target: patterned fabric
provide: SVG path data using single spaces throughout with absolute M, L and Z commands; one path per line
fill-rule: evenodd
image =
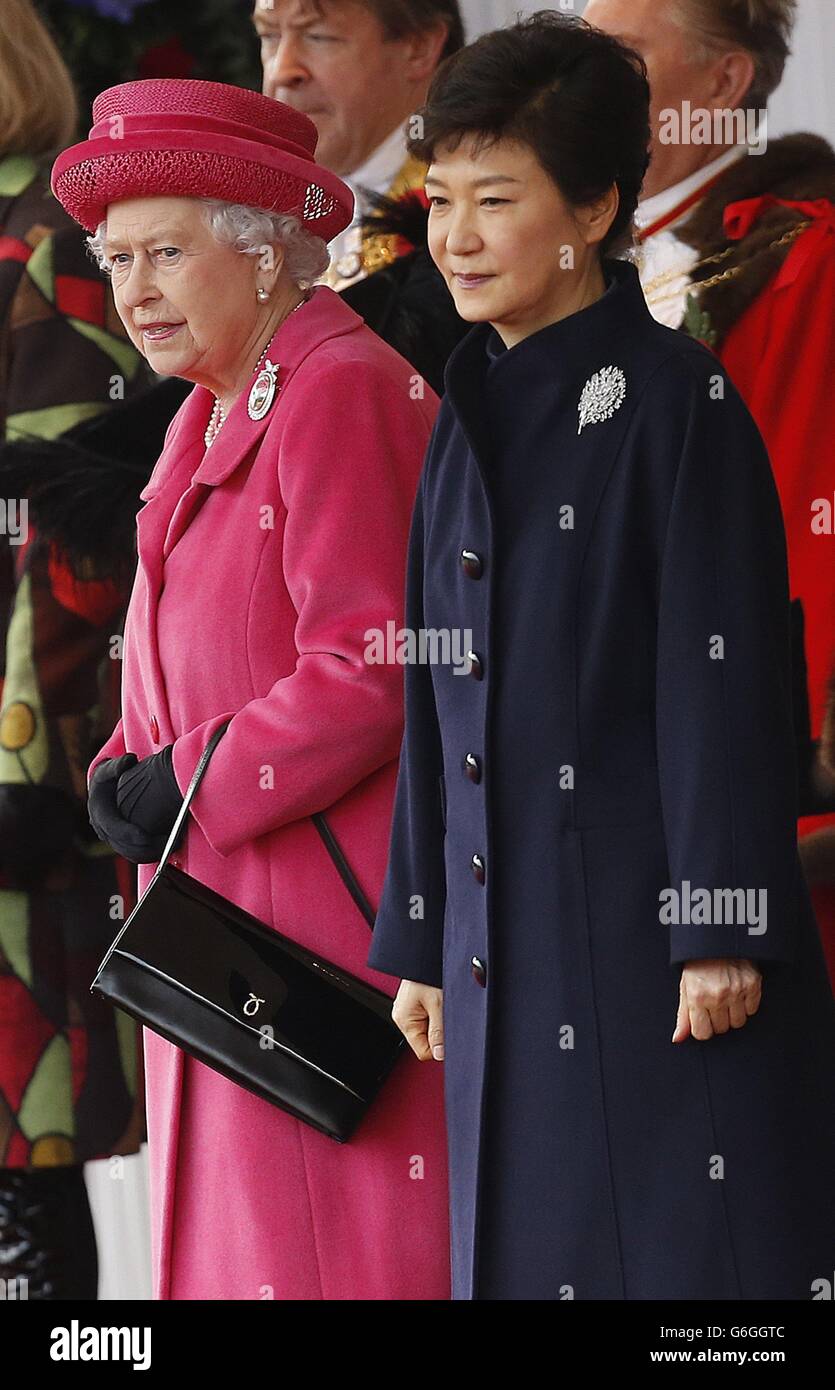
M 119 639 L 127 595 L 110 581 L 88 581 L 72 572 L 55 547 L 40 542 L 21 502 L 3 497 L 0 534 L 0 1167 L 34 1169 L 136 1151 L 144 1137 L 144 1089 L 139 1031 L 132 1020 L 89 992 L 90 981 L 122 918 L 135 902 L 135 871 L 95 838 L 86 815 L 86 767 L 117 721 L 120 679 Z M 144 364 L 126 337 L 106 285 L 85 247 L 83 236 L 49 192 L 45 171 L 27 158 L 0 160 L 0 439 L 55 438 L 146 381 Z
M 392 264 L 404 250 L 397 235 L 375 234 L 357 220 L 340 238 L 341 254 L 333 260 L 317 283 L 324 283 L 337 292 L 341 292 L 365 277 Z M 409 155 L 391 185 L 386 191 L 388 197 L 399 198 L 409 193 L 422 191 L 427 165 Z

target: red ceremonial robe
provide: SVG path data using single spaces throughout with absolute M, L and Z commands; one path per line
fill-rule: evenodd
M 765 210 L 779 203 L 812 219 L 809 228 L 796 240 L 780 270 L 727 334 L 718 355 L 753 415 L 768 447 L 782 506 L 786 528 L 792 597 L 801 599 L 804 611 L 812 736 L 820 736 L 835 645 L 835 537 L 831 526 L 835 507 L 835 205 L 827 199 L 792 203 L 768 195 L 730 204 L 725 211 L 725 231 L 732 240 L 744 238 Z M 811 892 L 832 976 L 835 980 L 835 886 L 815 887 Z M 799 823 L 800 835 L 835 823 L 835 815 L 803 818 Z M 828 501 L 829 530 L 821 500 Z

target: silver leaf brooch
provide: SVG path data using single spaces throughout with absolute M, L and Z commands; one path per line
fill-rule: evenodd
M 579 421 L 578 436 L 586 425 L 601 422 L 611 417 L 622 405 L 626 394 L 626 379 L 620 368 L 613 366 L 608 366 L 595 373 L 584 386 L 578 407 Z

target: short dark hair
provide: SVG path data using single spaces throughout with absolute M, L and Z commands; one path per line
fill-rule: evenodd
M 569 204 L 580 207 L 593 201 L 616 183 L 621 205 L 599 249 L 603 256 L 626 240 L 650 157 L 649 84 L 641 55 L 577 17 L 543 10 L 513 26 L 488 33 L 438 66 L 419 115 L 421 135 L 408 139 L 409 152 L 430 164 L 440 143 L 455 149 L 468 134 L 476 137 L 476 153 L 502 138 L 518 140 L 530 147 Z

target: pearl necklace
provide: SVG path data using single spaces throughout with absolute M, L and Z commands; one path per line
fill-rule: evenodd
M 219 398 L 215 395 L 215 400 L 206 430 L 204 434 L 204 442 L 207 450 L 211 446 L 227 418 L 227 414 L 223 409 Z M 255 365 L 253 375 L 257 376 L 260 368 L 266 357 L 276 333 L 286 319 L 303 306 L 311 296 L 309 292 L 285 317 L 274 331 Z

